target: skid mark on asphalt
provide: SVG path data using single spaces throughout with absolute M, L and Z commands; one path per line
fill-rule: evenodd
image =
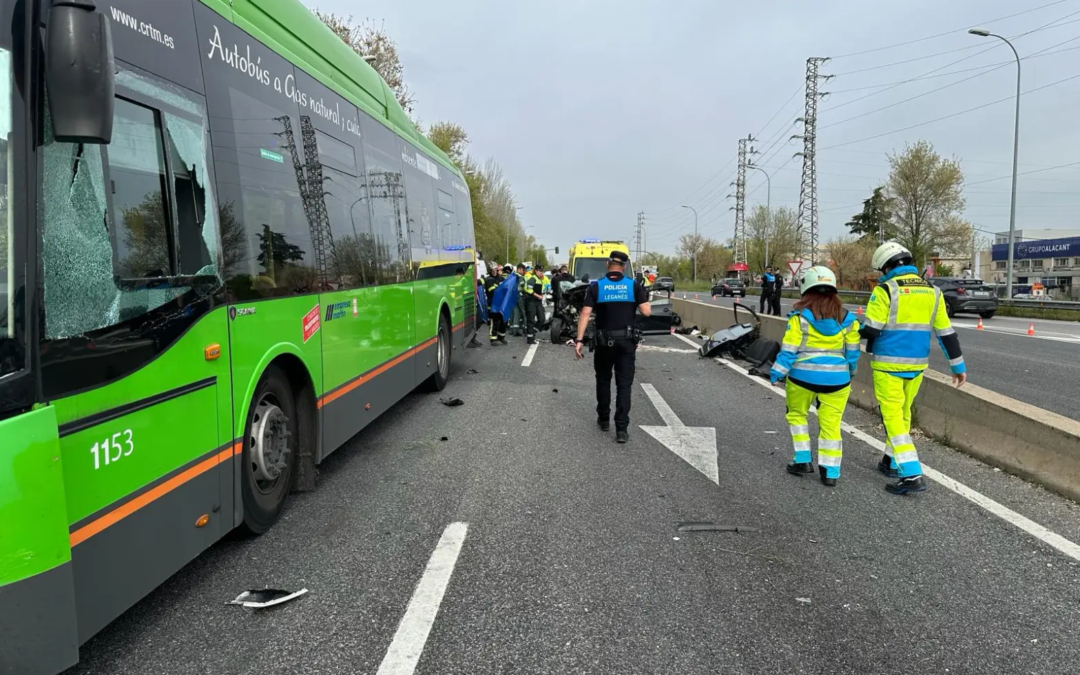
M 414 673 L 440 606 L 468 531 L 468 523 L 455 522 L 449 525 L 438 542 L 384 658 L 376 675 L 410 675 Z
M 1010 509 L 990 498 L 923 463 L 923 475 L 958 495 L 1058 550 L 1072 559 L 1080 561 L 1080 546 L 1043 526 Z M 776 394 L 786 398 L 785 389 L 771 386 L 766 380 L 750 375 L 748 371 L 732 362 L 717 358 L 716 361 Z M 844 431 L 859 439 L 879 453 L 884 453 L 886 444 L 844 421 L 841 426 Z M 816 409 L 811 408 L 810 412 L 816 414 Z

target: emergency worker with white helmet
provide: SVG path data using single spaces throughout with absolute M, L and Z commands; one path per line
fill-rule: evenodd
M 770 380 L 775 386 L 786 377 L 787 419 L 794 447 L 794 461 L 787 466 L 787 472 L 797 475 L 812 474 L 813 470 L 807 414 L 814 399 L 818 400 L 819 435 L 818 440 L 818 469 L 822 483 L 834 487 L 840 475 L 842 452 L 841 422 L 850 393 L 850 382 L 856 370 L 860 354 L 859 324 L 854 315 L 845 309 L 838 295 L 834 273 L 826 267 L 816 265 L 805 272 L 800 285 L 801 297 L 790 316 L 780 352 L 770 372 Z
M 919 276 L 911 252 L 897 242 L 886 242 L 876 250 L 872 259 L 873 267 L 883 273 L 871 296 L 860 333 L 868 341 L 866 350 L 871 356 L 874 388 L 886 434 L 886 453 L 879 462 L 878 469 L 887 476 L 900 480 L 885 487 L 893 495 L 926 490 L 917 452 L 910 434 L 912 405 L 923 379 L 923 371 L 928 367 L 931 345 L 931 334 L 935 333 L 949 363 L 955 385 L 960 388 L 966 380 L 966 368 L 958 337 L 948 317 L 941 291 Z

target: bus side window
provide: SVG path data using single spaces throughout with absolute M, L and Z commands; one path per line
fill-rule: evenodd
M 107 151 L 112 202 L 111 225 L 113 229 L 116 254 L 116 271 L 121 277 L 132 279 L 172 276 L 175 246 L 167 203 L 167 178 L 159 112 L 118 97 L 115 104 L 114 135 Z

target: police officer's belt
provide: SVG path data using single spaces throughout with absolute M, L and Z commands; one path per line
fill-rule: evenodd
M 635 345 L 641 341 L 641 335 L 640 331 L 634 328 L 626 328 L 628 329 L 608 330 L 597 330 L 597 343 L 600 345 L 613 346 L 615 342 L 628 340 L 633 341 Z

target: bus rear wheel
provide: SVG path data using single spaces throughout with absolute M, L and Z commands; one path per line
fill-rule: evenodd
M 241 458 L 242 466 L 241 490 L 244 515 L 243 526 L 250 534 L 261 534 L 269 530 L 279 517 L 295 476 L 298 453 L 298 432 L 295 400 L 286 374 L 276 366 L 270 366 L 261 378 L 252 400 L 246 424 Z
M 444 389 L 449 379 L 452 347 L 450 325 L 445 315 L 441 315 L 437 334 L 436 353 L 437 366 L 435 371 L 426 382 L 426 386 L 429 391 L 438 392 Z

